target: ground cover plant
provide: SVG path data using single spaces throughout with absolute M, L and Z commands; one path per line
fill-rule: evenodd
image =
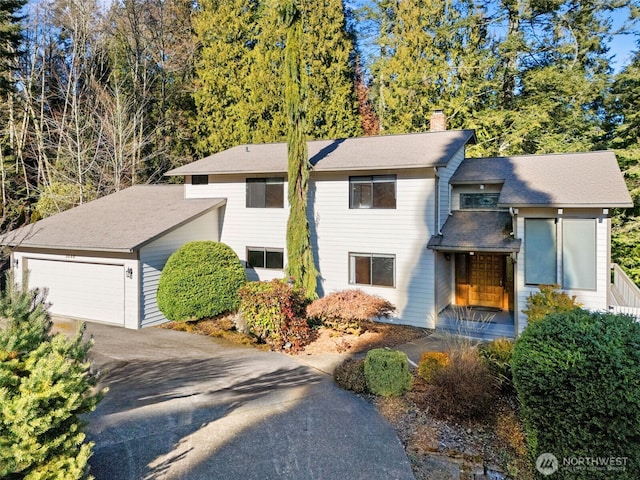
M 91 371 L 87 355 L 92 343 L 83 341 L 82 329 L 70 338 L 63 334 L 51 334 L 51 323 L 42 297 L 36 290 L 25 292 L 18 289 L 12 279 L 8 279 L 6 290 L 0 296 L 0 479 L 50 479 L 69 480 L 86 478 L 88 474 L 88 462 L 93 444 L 86 442 L 80 415 L 93 410 L 106 391 L 94 392 L 98 379 Z
M 564 459 L 594 457 L 624 459 L 624 468 L 613 472 L 606 468 L 577 470 L 559 469 L 553 478 L 609 478 L 636 479 L 640 473 L 640 438 L 638 434 L 640 423 L 640 324 L 629 316 L 576 309 L 551 315 L 528 326 L 516 343 L 512 360 L 513 379 L 522 407 L 530 456 L 534 460 L 542 453 L 551 452 L 561 463 Z
M 246 283 L 245 271 L 238 257 L 230 247 L 220 242 L 206 241 L 197 241 L 185 244 L 170 256 L 161 274 L 157 294 L 157 305 L 167 319 L 175 321 L 189 321 L 213 317 L 225 312 L 235 311 L 239 304 L 238 290 Z

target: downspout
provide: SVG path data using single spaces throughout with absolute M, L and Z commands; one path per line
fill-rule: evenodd
M 513 277 L 513 295 L 514 297 L 513 301 L 514 309 L 513 316 L 514 314 L 514 338 L 518 338 L 519 334 L 519 321 L 518 290 L 518 269 L 517 262 L 518 252 L 512 252 L 513 268 L 514 268 Z M 509 212 L 512 218 L 512 233 L 515 240 L 517 230 L 517 217 L 519 212 L 517 208 L 509 207 Z
M 434 216 L 434 228 L 433 232 L 438 235 L 441 235 L 440 226 L 440 178 L 438 170 L 438 167 L 434 167 L 434 187 L 435 191 Z M 437 251 L 433 251 L 434 259 L 433 269 L 434 268 L 433 276 L 434 280 L 433 289 L 434 301 L 432 309 L 434 321 L 434 331 L 437 327 L 438 321 L 439 320 L 438 297 L 439 292 L 438 289 L 437 275 L 438 271 L 438 264 L 439 260 Z

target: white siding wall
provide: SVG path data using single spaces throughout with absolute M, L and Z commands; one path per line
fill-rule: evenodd
M 537 287 L 525 285 L 524 267 L 527 247 L 525 239 L 524 218 L 559 218 L 557 226 L 557 246 L 558 252 L 557 273 L 558 283 L 561 283 L 562 275 L 562 231 L 561 226 L 562 218 L 591 218 L 596 219 L 596 249 L 597 253 L 596 272 L 596 290 L 564 290 L 568 294 L 576 297 L 577 301 L 586 309 L 603 311 L 608 309 L 608 294 L 610 269 L 609 262 L 609 245 L 610 219 L 600 216 L 602 210 L 578 210 L 564 209 L 563 215 L 557 216 L 557 209 L 526 209 L 520 208 L 517 220 L 517 238 L 522 239 L 521 249 L 518 255 L 518 260 L 516 268 L 516 288 L 517 292 L 515 309 L 518 316 L 518 332 L 522 333 L 527 324 L 526 316 L 521 311 L 526 308 L 526 302 L 529 295 L 538 291 Z
M 198 198 L 225 197 L 227 201 L 223 214 L 220 241 L 230 246 L 238 255 L 245 264 L 247 247 L 258 247 L 283 249 L 285 262 L 287 257 L 286 248 L 286 228 L 289 210 L 287 199 L 286 182 L 284 186 L 284 208 L 246 208 L 246 176 L 229 175 L 217 177 L 210 176 L 210 183 L 206 185 L 185 185 L 187 198 Z M 248 280 L 270 280 L 274 278 L 282 278 L 284 274 L 283 270 L 263 269 L 246 269 Z M 267 177 L 282 177 L 286 179 L 286 175 L 268 174 Z
M 36 253 L 32 252 L 28 252 L 14 251 L 12 255 L 12 265 L 14 273 L 14 277 L 17 282 L 22 281 L 23 274 L 27 272 L 23 269 L 28 269 L 29 259 L 33 259 L 50 260 L 64 262 L 74 262 L 78 264 L 93 264 L 116 265 L 123 267 L 123 274 L 127 269 L 131 268 L 133 278 L 125 278 L 124 283 L 124 326 L 128 328 L 138 328 L 138 298 L 137 281 L 139 273 L 138 268 L 138 261 L 134 259 L 115 258 L 112 256 L 100 256 L 100 253 L 90 254 L 76 255 L 71 252 L 68 254 L 48 253 L 40 252 Z M 84 319 L 89 320 L 94 320 L 89 313 Z M 67 279 L 61 277 L 60 281 L 64 283 Z M 73 284 L 73 279 L 69 279 L 69 284 Z M 118 319 L 114 319 L 113 323 L 117 323 Z M 60 274 L 64 277 L 64 272 Z
M 206 240 L 219 241 L 219 214 L 220 208 L 207 213 L 172 231 L 141 248 L 140 253 L 141 276 L 139 281 L 140 289 L 140 327 L 144 327 L 163 323 L 168 321 L 158 309 L 156 298 L 157 288 L 162 270 L 170 255 L 187 242 L 199 240 Z
M 449 182 L 451 177 L 455 172 L 460 164 L 464 160 L 465 154 L 465 148 L 463 147 L 451 158 L 446 167 L 442 167 L 438 169 L 440 179 L 439 182 L 439 207 L 438 230 L 440 230 L 446 221 L 449 213 L 453 210 L 452 203 L 452 198 L 451 187 Z
M 450 255 L 449 260 L 446 259 L 444 253 L 440 252 L 436 254 L 436 306 L 438 313 L 454 302 L 453 294 L 454 290 L 454 254 Z
M 397 308 L 397 321 L 421 327 L 434 327 L 434 252 L 425 247 L 433 232 L 435 199 L 435 179 L 432 169 L 411 171 L 407 170 L 397 173 L 397 209 L 349 209 L 349 173 L 317 173 L 313 175 L 310 199 L 309 217 L 313 220 L 312 225 L 321 274 L 320 291 L 321 295 L 348 288 L 360 288 L 365 292 L 381 296 L 392 302 Z M 359 286 L 349 284 L 349 253 L 395 254 L 396 268 L 395 288 L 387 287 Z M 376 172 L 358 172 L 357 175 L 396 173 L 380 171 Z

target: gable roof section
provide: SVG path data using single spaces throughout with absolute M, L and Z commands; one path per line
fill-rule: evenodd
M 452 156 L 468 143 L 475 143 L 475 133 L 471 130 L 447 130 L 449 131 L 365 137 L 332 140 L 307 141 L 310 162 L 314 171 L 374 170 L 415 168 L 446 165 Z M 287 143 L 282 143 L 240 145 L 172 170 L 165 174 L 170 176 L 208 174 L 262 174 L 287 172 Z
M 455 251 L 500 252 L 519 252 L 521 242 L 510 234 L 513 230 L 511 214 L 505 211 L 482 211 L 460 210 L 452 212 L 446 221 L 439 235 L 432 236 L 427 247 L 434 250 Z
M 121 252 L 133 252 L 164 234 L 224 204 L 227 200 L 218 198 L 210 199 L 184 199 L 183 185 L 137 185 L 87 203 L 9 232 L 0 237 L 0 244 L 19 247 Z
M 615 155 L 612 151 L 597 151 L 598 152 L 539 155 L 470 159 L 465 159 L 451 178 L 451 184 L 504 183 L 497 205 L 503 207 L 631 207 L 633 204 L 617 162 Z

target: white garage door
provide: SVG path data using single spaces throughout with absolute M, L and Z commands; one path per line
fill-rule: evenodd
M 29 284 L 30 288 L 39 287 L 48 289 L 47 301 L 51 304 L 50 310 L 51 314 L 105 322 L 113 324 L 124 325 L 124 265 L 116 265 L 47 260 L 29 258 L 25 265 L 29 272 Z

